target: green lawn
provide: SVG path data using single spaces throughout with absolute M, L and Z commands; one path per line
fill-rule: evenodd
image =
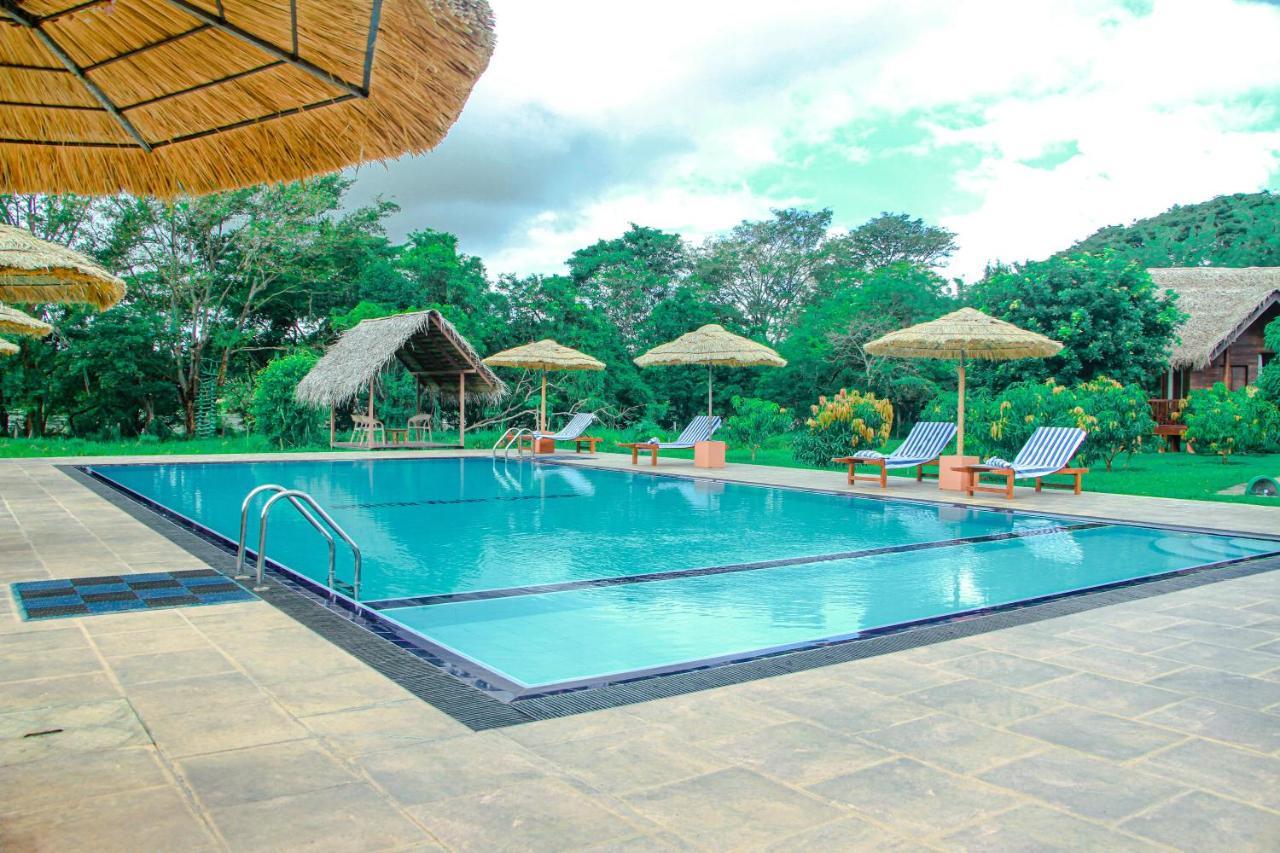
M 1085 491 L 1257 504 L 1280 507 L 1278 499 L 1218 494 L 1221 490 L 1243 483 L 1260 474 L 1280 475 L 1280 454 L 1235 456 L 1226 465 L 1216 456 L 1144 453 L 1133 457 L 1119 457 L 1111 473 L 1096 465 L 1084 479 Z M 181 441 L 132 440 L 103 442 L 61 438 L 0 440 L 0 457 L 91 456 L 106 455 L 145 456 L 282 452 L 258 436 L 249 436 Z M 806 467 L 793 459 L 785 436 L 757 453 L 756 464 L 789 467 Z M 496 430 L 468 434 L 468 448 L 489 448 L 497 438 Z M 594 431 L 604 439 L 599 448 L 605 452 L 624 452 L 615 446 L 625 437 L 614 431 Z M 751 463 L 748 451 L 730 448 L 727 454 L 728 462 Z M 692 459 L 692 451 L 670 451 L 663 456 Z M 290 449 L 287 453 L 329 449 L 325 445 Z M 891 473 L 896 476 L 913 476 L 910 469 Z

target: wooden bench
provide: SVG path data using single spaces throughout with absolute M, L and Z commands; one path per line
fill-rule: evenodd
M 831 462 L 838 464 L 844 464 L 848 466 L 847 477 L 847 484 L 851 486 L 857 481 L 878 481 L 881 488 L 887 488 L 887 470 L 884 458 L 867 458 L 851 456 L 835 458 Z M 938 458 L 934 460 L 916 465 L 916 482 L 922 481 L 926 477 L 925 466 L 938 466 Z M 859 464 L 879 468 L 878 473 L 874 474 L 862 475 L 855 473 Z
M 995 468 L 984 465 L 970 465 L 951 468 L 964 476 L 964 490 L 970 498 L 977 492 L 1001 494 L 1008 499 L 1012 499 L 1016 473 L 1013 469 Z M 1043 488 L 1070 489 L 1078 496 L 1082 491 L 1082 476 L 1090 471 L 1086 467 L 1064 467 L 1050 474 L 1035 478 L 1035 492 L 1041 492 Z M 997 487 L 981 485 L 980 477 L 985 474 L 1005 477 L 1004 485 Z M 1043 476 L 1051 476 L 1060 474 L 1074 476 L 1073 484 L 1043 483 Z

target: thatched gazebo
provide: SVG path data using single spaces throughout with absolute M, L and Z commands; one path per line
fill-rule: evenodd
M 330 446 L 382 449 L 465 445 L 466 405 L 469 396 L 491 401 L 505 394 L 507 387 L 483 362 L 473 347 L 439 311 L 431 310 L 365 320 L 343 334 L 298 385 L 294 397 L 303 404 L 330 409 Z M 396 360 L 416 379 L 419 387 L 433 393 L 456 395 L 459 412 L 459 440 L 457 445 L 439 445 L 422 441 L 396 440 L 374 443 L 372 432 L 364 442 L 338 442 L 335 433 L 335 410 L 341 406 L 367 404 L 368 418 L 374 418 L 374 390 L 383 371 Z

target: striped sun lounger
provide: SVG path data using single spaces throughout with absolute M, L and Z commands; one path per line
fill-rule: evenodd
M 532 431 L 521 437 L 521 441 L 536 446 L 539 441 L 562 442 L 575 442 L 575 452 L 581 452 L 581 448 L 585 444 L 589 446 L 589 452 L 594 453 L 596 445 L 601 439 L 584 436 L 586 431 L 595 420 L 595 415 L 591 413 L 578 413 L 557 433 L 547 433 L 536 431 Z
M 924 466 L 937 464 L 939 455 L 955 435 L 956 425 L 949 422 L 917 422 L 903 443 L 888 455 L 872 450 L 857 451 L 850 456 L 833 459 L 834 463 L 848 465 L 847 484 L 852 485 L 859 480 L 879 482 L 881 488 L 887 488 L 887 470 L 912 467 L 916 467 L 916 478 L 918 482 L 924 478 Z M 859 464 L 879 469 L 877 473 L 870 475 L 860 475 L 856 473 Z
M 1002 494 L 1010 500 L 1013 496 L 1014 479 L 1034 479 L 1037 493 L 1044 487 L 1071 488 L 1077 495 L 1081 493 L 1082 475 L 1088 472 L 1088 468 L 1067 466 L 1087 436 L 1083 429 L 1068 427 L 1038 427 L 1011 462 L 997 457 L 991 457 L 982 465 L 961 466 L 955 469 L 965 474 L 965 492 L 971 496 L 976 492 Z M 1042 478 L 1052 474 L 1074 475 L 1073 485 L 1042 484 Z M 982 486 L 980 479 L 984 475 L 997 475 L 1006 478 L 1002 487 Z
M 621 448 L 629 448 L 632 453 L 632 463 L 637 464 L 640 451 L 650 452 L 652 465 L 657 466 L 658 454 L 660 450 L 681 449 L 691 449 L 699 442 L 708 441 L 721 425 L 720 416 L 696 416 L 674 442 L 661 442 L 656 439 L 651 439 L 647 442 L 618 444 Z

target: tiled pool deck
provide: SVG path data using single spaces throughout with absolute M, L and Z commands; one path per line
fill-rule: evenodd
M 432 707 L 265 602 L 22 623 L 7 590 L 9 581 L 201 568 L 202 562 L 44 460 L 0 461 L 0 583 L 0 850 L 760 849 L 1280 849 L 1280 571 L 1261 573 L 901 652 L 672 698 L 478 733 Z M 1026 494 L 1015 505 L 1025 509 L 1256 532 L 1280 533 L 1280 509 L 1093 495 Z M 716 477 L 843 489 L 843 475 L 732 465 Z M 903 482 L 891 489 L 898 496 L 937 497 L 936 488 Z M 663 462 L 662 471 L 695 474 L 688 462 Z M 591 464 L 626 464 L 604 455 Z

